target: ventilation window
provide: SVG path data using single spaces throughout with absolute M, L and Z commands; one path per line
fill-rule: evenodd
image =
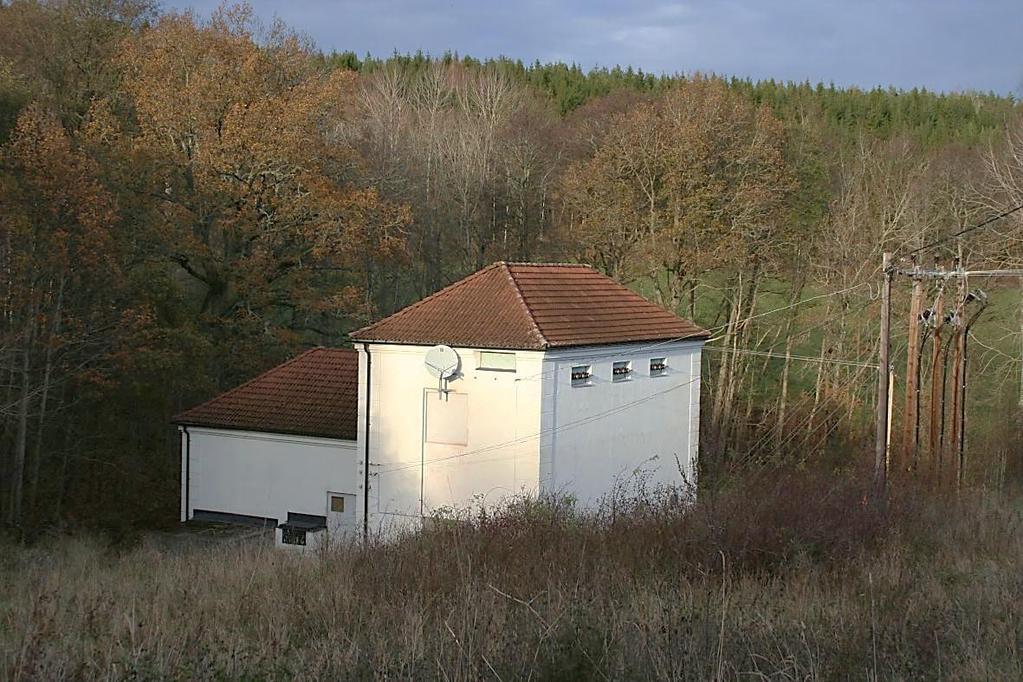
M 573 387 L 586 386 L 591 385 L 592 374 L 590 365 L 581 365 L 579 366 L 573 366 L 571 374 L 571 384 Z
M 654 358 L 650 360 L 649 368 L 651 377 L 662 376 L 667 374 L 667 367 L 666 358 Z
M 282 535 L 281 540 L 282 544 L 304 546 L 308 543 L 306 539 L 307 531 L 305 530 L 286 526 L 282 528 Z
M 613 362 L 613 382 L 619 382 L 631 380 L 632 369 L 632 365 L 631 361 Z
M 338 496 L 332 495 L 330 498 L 330 511 L 336 513 L 343 513 L 345 510 L 345 498 L 342 496 Z
M 516 372 L 516 353 L 485 351 L 479 351 L 479 364 L 478 369 L 482 370 L 493 371 Z

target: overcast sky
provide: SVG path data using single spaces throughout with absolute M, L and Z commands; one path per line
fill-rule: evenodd
M 999 93 L 1023 94 L 1023 0 L 688 0 L 683 2 L 612 0 L 445 0 L 250 0 L 257 14 L 266 21 L 276 17 L 313 38 L 321 49 L 351 50 L 377 56 L 421 50 L 436 56 L 450 50 L 476 57 L 503 56 L 531 60 L 575 62 L 585 67 L 627 65 L 654 72 L 708 72 L 745 77 L 834 82 L 838 85 L 924 87 L 935 90 L 992 90 Z M 205 16 L 219 0 L 165 0 L 165 7 L 194 10 Z

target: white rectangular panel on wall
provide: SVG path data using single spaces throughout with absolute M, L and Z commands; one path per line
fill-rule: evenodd
M 426 406 L 426 441 L 430 443 L 457 445 L 466 445 L 468 441 L 468 394 L 450 392 L 446 394 L 429 391 L 425 394 Z

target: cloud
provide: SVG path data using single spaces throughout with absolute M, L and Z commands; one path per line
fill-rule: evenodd
M 251 0 L 256 13 L 265 20 L 277 17 L 313 38 L 321 49 L 349 50 L 381 56 L 420 50 L 437 56 L 449 51 L 480 57 L 506 56 L 527 61 L 569 61 L 585 67 L 627 65 L 657 73 L 701 71 L 761 79 L 834 82 L 838 85 L 924 87 L 934 90 L 991 90 L 1001 93 L 1019 92 L 1023 83 L 1023 51 L 1018 50 L 1018 36 L 1023 34 L 1023 17 L 1018 0 L 786 0 L 702 0 L 641 2 L 596 0 L 539 1 L 431 0 L 297 0 L 286 2 Z M 168 7 L 207 13 L 219 3 L 215 0 L 169 0 Z

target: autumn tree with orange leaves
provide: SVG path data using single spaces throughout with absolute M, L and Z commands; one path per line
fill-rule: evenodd
M 107 50 L 102 87 L 80 78 L 55 100 L 48 90 L 20 112 L 3 152 L 0 174 L 0 254 L 4 289 L 0 367 L 6 380 L 0 432 L 0 489 L 3 493 L 3 520 L 14 527 L 62 517 L 68 507 L 117 522 L 116 499 L 158 517 L 172 500 L 157 486 L 176 475 L 165 416 L 282 358 L 304 345 L 334 344 L 375 310 L 381 272 L 403 264 L 408 208 L 382 199 L 362 178 L 362 162 L 350 143 L 354 75 L 321 68 L 301 40 L 279 28 L 257 35 L 246 7 L 222 9 L 204 24 L 187 15 L 165 15 L 149 27 L 109 26 L 112 19 L 141 5 L 133 0 L 101 0 L 72 7 L 26 4 L 0 11 L 50 38 L 78 11 L 81 23 L 116 38 Z M 78 47 L 50 55 L 53 78 L 73 70 Z M 7 82 L 22 87 L 23 77 L 4 62 Z M 76 115 L 83 99 L 91 103 L 83 116 Z
M 177 519 L 178 441 L 168 418 L 313 345 L 345 346 L 348 331 L 424 296 L 494 260 L 585 261 L 716 333 L 705 354 L 701 446 L 705 464 L 846 452 L 861 428 L 854 420 L 873 399 L 868 362 L 877 338 L 871 289 L 882 250 L 918 247 L 1019 201 L 1019 102 L 994 95 L 851 88 L 602 69 L 457 56 L 325 54 L 281 25 L 260 26 L 247 6 L 224 4 L 208 18 L 160 9 L 153 0 L 0 0 L 0 524 L 17 532 L 56 525 L 146 528 Z M 966 254 L 974 266 L 1018 263 L 1018 214 L 969 236 Z M 1023 406 L 1017 357 L 1022 332 L 1013 312 L 1009 353 L 992 339 L 976 345 Z M 992 391 L 979 415 L 998 414 L 999 393 Z
M 283 341 L 321 336 L 334 320 L 345 316 L 366 317 L 373 308 L 372 291 L 378 264 L 404 257 L 403 227 L 408 219 L 408 209 L 382 200 L 376 190 L 359 184 L 359 161 L 346 138 L 355 79 L 350 73 L 318 71 L 301 41 L 284 31 L 272 31 L 256 43 L 248 8 L 219 9 L 207 24 L 199 25 L 188 15 L 167 15 L 127 44 L 118 60 L 123 72 L 123 89 L 139 131 L 130 135 L 115 129 L 103 132 L 110 108 L 97 107 L 95 126 L 132 157 L 148 165 L 148 186 L 141 188 L 153 201 L 166 257 L 174 262 L 200 292 L 196 312 L 209 322 L 238 334 L 266 333 L 280 336 Z
M 23 111 L 2 160 L 4 172 L 0 176 L 0 260 L 4 265 L 0 279 L 2 290 L 0 348 L 9 374 L 1 417 L 14 428 L 6 518 L 10 524 L 21 521 L 25 505 L 35 506 L 46 444 L 48 419 L 68 398 L 67 383 L 80 377 L 108 351 L 120 321 L 120 311 L 108 304 L 120 284 L 119 244 L 112 231 L 117 224 L 113 199 L 98 181 L 96 165 L 75 148 L 58 120 L 36 106 Z

